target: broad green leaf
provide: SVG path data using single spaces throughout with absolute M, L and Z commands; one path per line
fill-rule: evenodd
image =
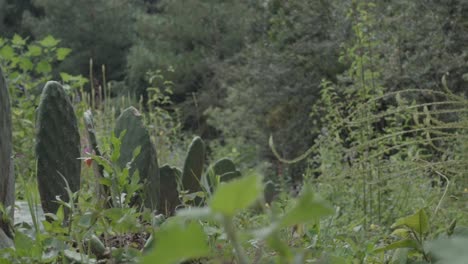
M 421 248 L 420 244 L 416 241 L 411 239 L 406 239 L 404 240 L 400 240 L 391 244 L 387 245 L 387 246 L 375 249 L 374 252 L 377 253 L 395 249 L 402 248 L 408 248 L 413 249 L 420 250 Z
M 60 61 L 64 60 L 69 54 L 71 51 L 71 49 L 67 48 L 58 48 L 56 52 L 57 56 L 57 60 Z
M 280 256 L 282 260 L 290 260 L 288 261 L 289 263 L 292 257 L 292 253 L 287 243 L 281 239 L 279 234 L 277 233 L 279 232 L 274 232 L 272 235 L 267 238 L 267 242 L 268 246 L 274 250 L 276 254 Z
M 11 60 L 15 55 L 13 48 L 10 46 L 5 46 L 0 49 L 0 57 L 7 60 Z
M 40 61 L 36 66 L 36 72 L 39 73 L 47 73 L 51 72 L 52 68 L 48 61 Z
M 91 227 L 93 223 L 94 218 L 94 214 L 89 212 L 88 212 L 81 215 L 79 216 L 78 220 L 78 224 L 80 227 L 87 228 Z
M 468 227 L 464 226 L 458 226 L 454 228 L 453 233 L 452 235 L 455 236 L 467 237 L 468 239 Z
M 68 82 L 73 80 L 73 76 L 69 74 L 64 72 L 60 72 L 60 75 L 62 79 L 64 82 Z
M 42 53 L 42 48 L 40 46 L 36 45 L 29 45 L 28 48 L 29 55 L 33 57 L 40 56 Z
M 211 209 L 208 207 L 200 207 L 202 208 L 194 207 L 190 207 L 192 208 L 188 208 L 177 210 L 177 216 L 181 217 L 185 219 L 206 219 L 211 217 L 212 215 Z
M 104 158 L 100 156 L 95 155 L 91 155 L 92 159 L 98 163 L 99 165 L 103 166 L 104 170 L 110 173 L 114 171 L 113 170 L 111 166 L 108 161 Z
M 34 243 L 34 241 L 30 238 L 21 232 L 16 232 L 14 240 L 16 250 L 29 250 L 33 247 Z
M 66 258 L 73 263 L 88 263 L 92 264 L 97 263 L 96 259 L 90 257 L 84 254 L 81 254 L 73 250 L 71 250 L 67 249 L 63 252 Z
M 60 41 L 56 39 L 50 35 L 49 35 L 43 39 L 39 42 L 43 47 L 52 48 L 50 47 L 55 47 Z
M 27 43 L 26 42 L 22 37 L 17 34 L 15 34 L 12 39 L 12 44 L 16 45 L 17 46 L 23 46 Z
M 258 199 L 263 192 L 263 187 L 261 178 L 255 175 L 251 175 L 231 181 L 225 184 L 221 184 L 214 194 L 209 205 L 214 212 L 218 212 L 226 216 L 234 216 L 237 212 L 250 206 Z
M 19 61 L 19 67 L 24 71 L 28 71 L 32 70 L 34 66 L 32 62 L 28 58 L 24 57 L 21 57 Z
M 310 188 L 306 188 L 303 193 L 298 199 L 296 204 L 291 210 L 284 215 L 280 222 L 281 227 L 285 227 L 294 225 L 307 223 L 312 221 L 316 221 L 323 217 L 333 214 L 334 211 L 332 207 L 330 206 L 324 201 L 315 197 L 314 194 Z
M 199 223 L 192 222 L 186 226 L 177 221 L 170 221 L 165 223 L 155 235 L 155 248 L 147 256 L 143 257 L 141 263 L 146 264 L 151 264 L 155 263 L 162 264 L 170 264 L 177 263 L 184 260 L 208 256 L 210 254 L 210 250 L 207 244 L 207 237 Z
M 468 237 L 453 237 L 448 239 L 441 239 L 428 243 L 427 249 L 429 252 L 437 257 L 438 263 L 462 264 L 466 264 L 468 259 Z
M 405 264 L 407 263 L 409 250 L 408 248 L 399 248 L 394 251 L 390 264 Z
M 322 263 L 339 264 L 345 264 L 350 263 L 347 259 L 341 256 L 330 255 L 325 258 L 326 261 Z
M 392 235 L 398 236 L 400 238 L 409 238 L 410 234 L 410 231 L 406 229 L 402 228 L 399 228 L 395 229 L 392 233 Z
M 424 209 L 420 209 L 418 212 L 412 215 L 398 219 L 392 226 L 392 228 L 394 228 L 398 227 L 405 226 L 409 228 L 420 235 L 421 236 L 427 232 L 428 232 L 429 228 L 429 224 L 428 217 Z
M 14 242 L 16 251 L 19 256 L 25 256 L 38 257 L 42 255 L 42 250 L 39 244 L 34 242 L 31 238 L 21 232 L 16 232 Z

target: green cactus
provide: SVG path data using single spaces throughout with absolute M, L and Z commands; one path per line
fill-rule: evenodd
M 135 107 L 129 107 L 123 111 L 116 121 L 116 126 L 114 130 L 115 135 L 118 136 L 124 131 L 126 131 L 121 143 L 121 151 L 118 164 L 122 167 L 125 167 L 128 162 L 132 160 L 134 150 L 140 146 L 141 148 L 140 154 L 136 157 L 130 171 L 131 176 L 137 169 L 139 173 L 141 181 L 145 183 L 143 188 L 144 204 L 147 208 L 154 210 L 158 209 L 159 189 L 160 189 L 159 184 L 160 180 L 156 149 L 152 143 L 148 131 L 145 126 L 140 112 Z
M 228 172 L 221 175 L 220 176 L 220 181 L 223 182 L 227 182 L 236 178 L 240 177 L 241 175 L 240 171 L 235 170 L 235 171 Z
M 190 194 L 191 193 L 202 191 L 202 178 L 203 170 L 205 159 L 205 145 L 203 141 L 200 137 L 195 137 L 192 141 L 189 147 L 185 161 L 183 169 L 182 180 L 182 185 L 184 190 L 188 190 Z
M 66 184 L 63 178 L 67 181 L 71 191 L 75 192 L 79 190 L 81 165 L 79 160 L 80 154 L 80 137 L 76 118 L 73 107 L 62 86 L 58 82 L 48 81 L 42 92 L 41 99 L 37 110 L 36 123 L 36 147 L 35 147 L 37 159 L 37 177 L 41 201 L 44 212 L 49 213 L 56 213 L 59 206 L 56 201 L 56 196 L 60 196 L 61 200 L 68 201 L 69 198 L 66 189 Z
M 4 77 L 0 67 L 0 202 L 5 208 L 9 207 L 13 208 L 14 200 L 14 187 L 15 181 L 13 171 L 13 163 L 11 158 L 12 152 L 12 125 L 10 104 L 8 91 Z M 12 218 L 10 219 L 5 218 L 0 214 L 0 248 L 7 247 L 12 245 L 11 239 L 12 237 Z M 9 214 L 13 215 L 13 209 Z
M 160 205 L 159 212 L 164 214 L 167 216 L 173 215 L 177 206 L 181 203 L 180 202 L 178 194 L 177 183 L 180 179 L 182 173 L 178 168 L 172 167 L 168 165 L 164 165 L 159 169 L 160 173 Z
M 232 160 L 228 158 L 222 158 L 214 163 L 212 166 L 210 166 L 205 175 L 205 185 L 209 188 L 211 192 L 215 189 L 216 185 L 216 177 L 220 177 L 220 182 L 225 182 L 231 180 L 240 176 L 240 172 L 236 170 L 236 166 Z
M 98 146 L 93 118 L 91 110 L 84 111 L 83 117 L 86 128 L 85 130 L 89 148 L 92 149 L 95 155 L 100 156 L 101 154 Z M 109 201 L 104 205 L 108 207 L 112 207 L 112 201 L 107 199 L 111 194 L 108 186 L 100 184 L 99 179 L 103 177 L 103 173 L 104 169 L 103 166 L 95 162 L 92 164 L 95 176 L 97 178 L 96 185 L 96 194 L 100 201 Z

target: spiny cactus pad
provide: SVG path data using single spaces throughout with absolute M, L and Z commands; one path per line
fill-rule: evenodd
M 219 176 L 220 177 L 220 181 L 224 182 L 240 176 L 240 172 L 236 170 L 236 167 L 234 163 L 231 159 L 227 158 L 222 158 L 214 163 L 207 171 L 205 175 L 206 181 L 207 179 L 207 184 L 210 188 L 211 191 L 213 191 L 216 182 L 215 178 Z
M 143 188 L 144 196 L 144 206 L 153 210 L 157 209 L 159 196 L 159 184 L 160 180 L 159 175 L 159 169 L 157 159 L 157 153 L 155 148 L 151 141 L 150 136 L 144 124 L 141 113 L 135 107 L 129 107 L 123 111 L 116 121 L 116 126 L 114 132 L 116 136 L 120 136 L 123 131 L 126 131 L 121 143 L 121 151 L 119 159 L 119 164 L 122 168 L 125 167 L 128 162 L 132 160 L 134 150 L 140 146 L 141 148 L 140 154 L 137 156 L 132 165 L 130 172 L 131 176 L 137 169 L 139 173 L 141 181 L 145 183 Z
M 178 168 L 172 167 L 168 165 L 164 165 L 159 169 L 160 173 L 160 205 L 159 212 L 164 214 L 168 216 L 174 214 L 176 208 L 180 203 L 178 195 L 177 183 L 180 179 L 182 173 Z
M 182 185 L 184 190 L 188 190 L 190 193 L 197 192 L 202 190 L 201 183 L 205 158 L 205 145 L 203 141 L 200 137 L 195 137 L 191 143 L 188 150 L 184 165 L 182 179 Z
M 13 171 L 13 165 L 11 157 L 12 153 L 12 124 L 9 94 L 1 68 L 0 69 L 0 203 L 4 205 L 5 208 L 14 204 L 14 187 L 15 181 Z M 9 223 L 4 222 L 0 213 L 0 231 L 11 238 L 10 228 Z M 6 245 L 10 242 L 8 238 L 0 235 L 0 248 L 4 245 Z
M 42 206 L 45 213 L 56 213 L 59 206 L 56 201 L 56 196 L 60 196 L 62 200 L 67 201 L 69 200 L 64 179 L 65 178 L 72 192 L 78 191 L 80 186 L 80 174 L 81 166 L 79 158 L 80 156 L 80 139 L 76 116 L 72 105 L 62 86 L 57 82 L 50 81 L 46 83 L 42 93 L 40 103 L 37 110 L 36 132 L 37 177 Z

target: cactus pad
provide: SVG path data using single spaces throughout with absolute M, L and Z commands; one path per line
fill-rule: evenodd
M 160 205 L 159 212 L 169 216 L 174 214 L 176 208 L 180 203 L 178 195 L 177 183 L 180 179 L 182 172 L 178 169 L 174 167 L 170 167 L 169 165 L 164 165 L 159 169 L 160 173 Z
M 207 171 L 205 175 L 206 183 L 209 187 L 212 192 L 215 187 L 216 181 L 216 177 L 220 177 L 220 182 L 225 182 L 238 177 L 240 176 L 240 172 L 236 170 L 236 167 L 234 163 L 231 159 L 227 158 L 222 158 L 214 163 Z
M 184 165 L 182 179 L 182 185 L 184 190 L 188 190 L 190 193 L 197 192 L 202 190 L 202 178 L 203 170 L 205 159 L 205 145 L 203 141 L 200 137 L 195 137 L 191 143 L 188 150 Z
M 70 101 L 63 88 L 59 83 L 50 81 L 46 83 L 42 93 L 40 103 L 37 110 L 36 127 L 36 147 L 35 147 L 37 159 L 37 177 L 41 201 L 44 212 L 49 213 L 56 213 L 59 206 L 56 202 L 56 196 L 60 196 L 62 200 L 69 201 L 65 182 L 62 176 L 65 178 L 72 192 L 79 190 L 81 165 L 79 160 L 80 154 L 80 138 L 75 113 Z
M 133 151 L 140 146 L 141 148 L 140 154 L 136 157 L 131 167 L 130 174 L 131 176 L 137 169 L 141 180 L 144 184 L 143 190 L 144 196 L 144 206 L 153 210 L 157 209 L 159 196 L 159 169 L 157 159 L 157 153 L 155 148 L 151 141 L 150 136 L 145 126 L 140 112 L 135 107 L 129 107 L 123 111 L 116 121 L 116 126 L 114 132 L 116 136 L 120 136 L 123 131 L 126 131 L 121 143 L 121 151 L 119 159 L 119 165 L 123 168 L 133 157 Z
M 4 77 L 0 67 L 0 202 L 5 208 L 14 204 L 14 187 L 15 181 L 13 171 L 13 163 L 11 158 L 12 152 L 12 125 L 10 103 L 8 91 Z M 0 234 L 5 235 L 0 237 L 0 248 L 11 242 L 6 236 L 11 238 L 12 236 L 9 223 L 4 222 L 0 213 Z

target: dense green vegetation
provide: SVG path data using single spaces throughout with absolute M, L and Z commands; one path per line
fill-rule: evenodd
M 98 1 L 0 0 L 0 241 L 0 263 L 393 263 L 467 263 L 468 225 L 468 4 L 465 0 L 436 1 L 368 0 L 247 0 L 102 0 Z

